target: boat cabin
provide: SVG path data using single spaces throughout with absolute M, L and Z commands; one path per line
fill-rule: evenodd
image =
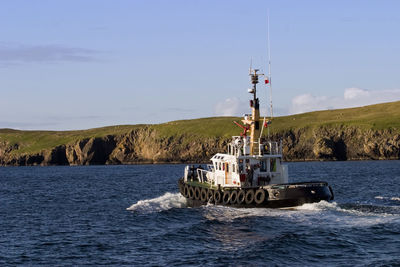
M 244 188 L 275 184 L 288 183 L 288 171 L 285 165 L 281 164 L 282 156 L 282 143 L 273 141 L 261 141 L 257 150 L 258 154 L 254 155 L 250 155 L 249 142 L 249 137 L 234 136 L 230 144 L 228 144 L 228 153 L 217 153 L 211 159 L 212 164 L 207 165 L 207 170 L 197 168 L 196 173 L 194 178 L 201 182 L 206 182 L 213 186 L 230 187 L 240 187 Z M 185 179 L 191 178 L 189 166 L 185 172 Z

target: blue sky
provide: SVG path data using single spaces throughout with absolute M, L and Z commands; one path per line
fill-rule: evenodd
M 146 1 L 111 0 L 25 1 L 14 0 L 0 2 L 0 128 L 64 130 L 90 128 L 110 125 L 166 122 L 174 120 L 226 115 L 241 115 L 248 111 L 248 68 L 252 57 L 253 66 L 265 70 L 267 57 L 267 11 L 270 11 L 270 27 L 273 97 L 275 114 L 284 115 L 316 110 L 350 107 L 400 100 L 400 1 L 390 1 L 196 1 L 192 0 Z M 266 87 L 259 86 L 261 101 L 266 102 Z

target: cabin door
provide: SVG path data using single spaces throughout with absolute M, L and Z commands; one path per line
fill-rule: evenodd
M 231 184 L 232 182 L 231 169 L 230 171 L 229 163 L 225 162 L 227 163 L 223 163 L 225 164 L 225 184 Z

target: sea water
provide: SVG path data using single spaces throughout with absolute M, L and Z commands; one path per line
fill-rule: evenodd
M 289 163 L 289 171 L 292 181 L 328 181 L 335 193 L 335 201 L 309 204 L 290 209 L 241 209 L 211 205 L 195 208 L 187 208 L 185 199 L 178 193 L 177 180 L 183 173 L 184 165 L 87 166 L 75 167 L 0 167 L 0 265 L 44 265 L 48 266 L 95 265 L 177 266 L 348 266 L 400 266 L 400 161 L 362 161 L 358 162 L 323 162 Z

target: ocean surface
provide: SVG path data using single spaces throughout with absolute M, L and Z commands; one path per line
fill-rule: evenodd
M 332 185 L 335 195 L 335 201 L 308 204 L 292 209 L 239 209 L 212 205 L 196 208 L 186 208 L 185 199 L 178 194 L 177 179 L 182 175 L 184 165 L 87 166 L 75 167 L 0 167 L 0 266 L 27 265 L 66 266 L 99 265 L 172 266 L 386 266 L 400 266 L 400 161 L 362 161 L 358 162 L 321 162 L 289 163 L 289 174 L 293 181 L 324 180 Z

